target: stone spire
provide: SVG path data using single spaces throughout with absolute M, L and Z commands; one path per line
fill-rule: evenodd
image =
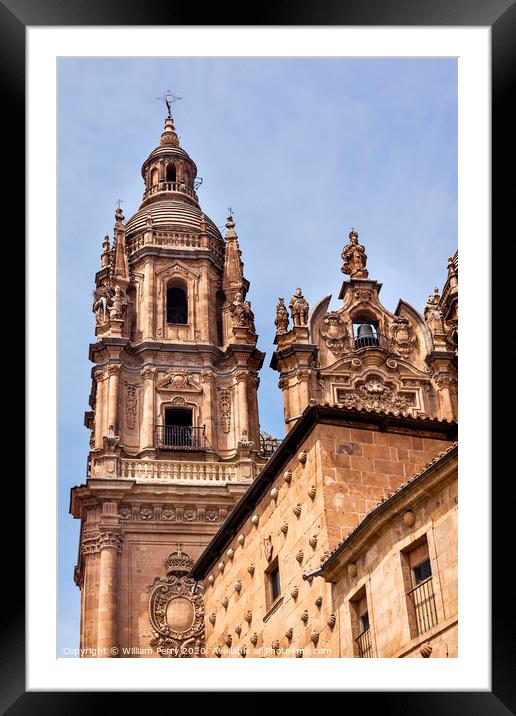
M 243 299 L 245 296 L 243 273 L 242 268 L 241 253 L 238 242 L 238 237 L 234 229 L 235 223 L 231 214 L 227 219 L 226 225 L 227 231 L 225 235 L 226 246 L 225 251 L 225 258 L 223 278 L 223 289 L 226 295 L 226 300 L 231 301 L 237 293 L 241 293 Z

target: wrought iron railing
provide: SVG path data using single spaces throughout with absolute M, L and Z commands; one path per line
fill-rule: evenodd
M 437 623 L 437 615 L 432 580 L 432 576 L 426 580 L 420 583 L 414 588 L 408 592 L 408 596 L 411 598 L 414 608 L 418 634 L 420 635 L 434 627 Z
M 352 337 L 352 343 L 355 350 L 359 350 L 363 348 L 374 347 L 381 347 L 390 350 L 391 344 L 388 338 L 382 334 L 378 333 L 374 333 L 373 335 L 364 336 L 360 337 Z
M 357 645 L 359 658 L 373 658 L 372 643 L 371 638 L 370 627 L 368 627 L 354 640 Z
M 279 445 L 281 441 L 279 439 L 269 436 L 260 435 L 260 454 L 265 457 L 269 457 L 275 452 Z
M 173 425 L 167 426 L 159 425 L 155 427 L 154 440 L 155 447 L 159 449 L 178 450 L 204 450 L 207 448 L 206 429 L 204 425 L 198 427 Z

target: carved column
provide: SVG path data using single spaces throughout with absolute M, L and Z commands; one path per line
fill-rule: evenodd
M 142 428 L 141 445 L 142 449 L 154 448 L 154 436 L 155 404 L 155 379 L 156 369 L 152 367 L 145 367 L 142 373 L 142 377 L 144 382 L 143 389 L 143 413 Z
M 98 642 L 99 656 L 108 657 L 118 656 L 110 650 L 118 645 L 117 623 L 118 619 L 117 599 L 118 591 L 118 554 L 121 550 L 123 541 L 120 528 L 111 527 L 100 532 L 97 539 L 100 552 L 99 583 L 98 626 Z
M 144 266 L 144 279 L 143 283 L 144 295 L 143 307 L 144 311 L 143 330 L 143 341 L 154 339 L 154 315 L 155 311 L 154 284 L 154 262 L 153 257 L 148 256 Z
M 206 426 L 207 439 L 213 449 L 217 449 L 218 445 L 215 444 L 215 437 L 217 434 L 213 417 L 212 403 L 213 399 L 213 390 L 214 376 L 208 371 L 201 373 L 201 381 L 203 385 L 203 400 L 202 404 L 203 416 L 203 422 Z
M 104 411 L 106 399 L 105 393 L 106 379 L 107 377 L 103 370 L 99 370 L 95 372 L 96 387 L 95 406 L 95 434 L 94 432 L 96 449 L 102 448 L 103 444 L 104 426 Z
M 298 381 L 298 414 L 302 413 L 308 404 L 310 399 L 310 384 L 311 374 L 309 370 L 305 369 L 299 369 L 296 374 Z
M 108 434 L 111 434 L 111 425 L 113 428 L 113 433 L 118 436 L 119 397 L 120 369 L 120 365 L 112 365 L 107 368 L 108 382 L 108 399 L 107 426 Z
M 453 393 L 455 389 L 455 381 L 451 376 L 445 374 L 435 376 L 435 383 L 437 387 L 440 406 L 441 417 L 448 420 L 456 420 L 457 418 Z
M 236 374 L 237 386 L 237 394 L 238 406 L 239 424 L 237 434 L 237 441 L 242 434 L 249 435 L 249 412 L 248 407 L 247 384 L 248 374 L 244 371 L 240 371 Z

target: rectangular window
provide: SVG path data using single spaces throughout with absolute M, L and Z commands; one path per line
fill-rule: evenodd
M 437 614 L 433 586 L 431 561 L 429 555 L 428 544 L 426 535 L 402 552 L 402 565 L 407 595 L 407 605 L 412 639 L 432 629 L 437 623 Z
M 265 571 L 266 589 L 266 606 L 267 610 L 271 609 L 281 596 L 281 582 L 280 573 L 277 556 L 271 563 Z
M 373 657 L 373 651 L 371 637 L 371 632 L 369 614 L 365 586 L 363 586 L 353 597 L 350 601 L 350 607 L 352 634 L 354 642 L 354 654 L 359 658 L 369 658 Z

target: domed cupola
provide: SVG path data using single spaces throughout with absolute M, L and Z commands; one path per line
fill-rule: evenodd
M 205 223 L 207 234 L 222 243 L 222 237 L 217 227 L 209 218 L 204 216 L 200 207 L 195 189 L 195 182 L 197 175 L 197 167 L 186 151 L 181 147 L 172 116 L 166 118 L 159 145 L 150 154 L 143 164 L 141 171 L 145 186 L 142 202 L 138 210 L 128 221 L 126 225 L 127 236 L 131 238 L 144 232 L 150 219 L 154 227 L 159 230 L 169 229 L 175 232 L 193 234 L 198 234 L 201 230 L 201 224 Z

